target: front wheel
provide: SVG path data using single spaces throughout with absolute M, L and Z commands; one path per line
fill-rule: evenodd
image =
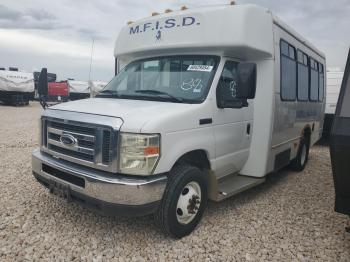
M 176 238 L 181 238 L 191 233 L 199 223 L 201 219 L 207 204 L 207 192 L 208 190 L 206 174 L 205 174 L 195 167 L 184 165 L 177 165 L 170 171 L 168 183 L 160 206 L 155 216 L 156 224 L 166 233 Z

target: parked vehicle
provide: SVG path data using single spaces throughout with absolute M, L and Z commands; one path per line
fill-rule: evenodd
M 323 129 L 323 133 L 322 137 L 326 140 L 328 140 L 330 136 L 331 127 L 333 122 L 338 99 L 341 86 L 341 84 L 344 72 L 341 69 L 337 68 L 328 68 L 327 73 L 326 104 L 324 124 Z
M 96 80 L 97 81 L 92 81 L 92 88 L 94 96 L 103 90 L 108 83 L 108 82 Z
M 30 100 L 32 100 L 34 95 L 34 82 L 32 73 L 22 72 L 18 71 L 18 69 L 11 68 L 11 70 L 0 70 L 0 100 L 6 104 L 10 104 L 18 106 L 19 105 L 28 105 Z
M 324 88 L 325 57 L 323 53 L 266 9 L 253 5 L 226 5 L 171 12 L 146 18 L 123 27 L 116 41 L 115 54 L 120 71 L 96 98 L 64 103 L 45 110 L 41 118 L 41 148 L 34 151 L 32 157 L 33 175 L 53 192 L 103 213 L 133 215 L 155 214 L 155 220 L 164 231 L 177 238 L 185 236 L 193 230 L 202 218 L 208 200 L 220 201 L 265 181 L 266 175 L 289 165 L 296 171 L 303 170 L 308 160 L 309 149 L 321 136 L 325 109 Z
M 68 80 L 67 81 L 69 89 L 69 94 L 70 100 L 76 100 L 88 98 L 90 97 L 90 87 L 88 82 L 86 81 Z
M 56 101 L 63 102 L 68 101 L 69 97 L 69 90 L 68 86 L 67 81 L 62 81 L 60 82 L 49 82 L 48 85 L 48 101 Z
M 341 213 L 345 214 L 350 216 L 350 173 L 349 175 L 350 165 L 349 159 L 350 153 L 350 48 L 349 51 L 344 76 L 342 82 L 338 101 L 335 113 L 335 117 L 331 132 L 331 136 L 330 149 L 335 189 L 335 211 Z M 350 227 L 347 227 L 347 230 L 350 234 Z
M 35 85 L 35 96 L 34 96 L 37 101 L 39 98 L 38 91 L 38 87 L 40 72 L 36 71 L 34 72 L 33 73 Z M 48 83 L 55 82 L 56 82 L 57 76 L 55 73 L 47 73 L 47 81 Z M 46 99 L 50 99 L 49 97 Z M 49 94 L 49 91 L 48 92 Z

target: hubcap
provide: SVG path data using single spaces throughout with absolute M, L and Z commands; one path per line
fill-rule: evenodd
M 301 165 L 304 165 L 306 160 L 306 145 L 304 144 L 302 148 L 301 157 Z
M 201 202 L 201 190 L 200 185 L 196 182 L 193 181 L 189 183 L 182 189 L 177 204 L 176 213 L 177 219 L 180 224 L 187 224 L 191 222 L 196 216 L 198 212 Z

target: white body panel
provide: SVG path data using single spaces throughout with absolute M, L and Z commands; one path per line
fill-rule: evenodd
M 234 57 L 243 59 L 272 57 L 273 49 L 273 40 L 271 28 L 271 15 L 269 10 L 253 5 L 231 6 L 207 7 L 193 10 L 180 11 L 144 19 L 123 28 L 118 37 L 115 48 L 115 54 L 122 64 L 137 57 L 167 54 L 171 53 L 198 52 L 206 53 L 211 52 L 219 52 Z M 159 30 L 161 33 L 161 38 L 157 41 L 157 34 Z M 224 33 L 223 30 L 227 31 L 229 27 L 231 33 Z M 256 26 L 256 21 L 259 21 L 259 26 Z
M 325 113 L 328 114 L 335 114 L 335 111 L 340 91 L 341 85 L 342 80 L 344 72 L 340 70 L 331 70 L 327 71 L 327 85 L 326 104 L 326 108 Z
M 6 71 L 0 70 L 0 91 L 20 92 L 24 92 L 28 93 L 30 92 L 34 92 L 34 80 L 33 73 L 20 72 L 16 71 Z

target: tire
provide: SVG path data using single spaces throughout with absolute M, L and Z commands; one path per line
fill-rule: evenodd
M 309 147 L 310 143 L 308 138 L 303 137 L 300 142 L 297 155 L 295 159 L 291 162 L 291 166 L 292 170 L 299 172 L 303 171 L 308 161 L 309 151 Z
M 170 172 L 167 185 L 160 205 L 155 215 L 155 223 L 165 233 L 175 238 L 181 238 L 191 233 L 199 223 L 207 206 L 208 193 L 207 176 L 196 167 L 185 165 L 176 165 Z

